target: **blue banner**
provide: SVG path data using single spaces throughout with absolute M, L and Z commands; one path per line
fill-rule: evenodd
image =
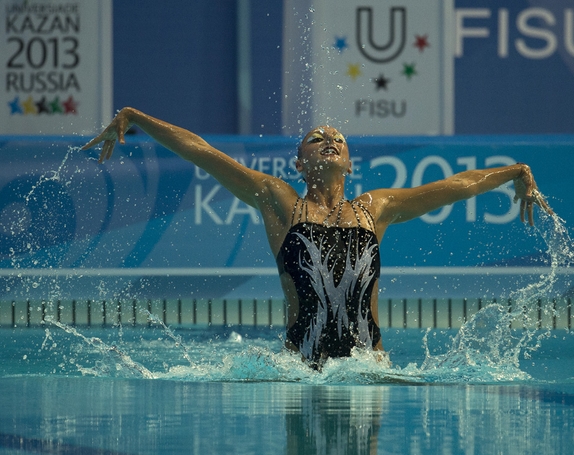
M 574 98 L 574 9 L 571 0 L 455 0 L 455 134 L 510 134 L 571 133 Z
M 0 273 L 2 298 L 159 297 L 232 297 L 277 298 L 282 296 L 274 260 L 269 250 L 261 219 L 255 210 L 238 200 L 200 169 L 145 138 L 129 137 L 125 146 L 118 146 L 112 159 L 101 166 L 97 162 L 98 151 L 79 151 L 84 139 L 48 139 L 4 138 L 0 145 L 3 164 L 0 170 Z M 473 199 L 445 207 L 413 221 L 389 227 L 381 248 L 383 272 L 380 283 L 384 295 L 431 296 L 473 293 L 497 294 L 507 278 L 538 273 L 536 269 L 547 266 L 546 247 L 536 228 L 521 224 L 511 184 Z M 525 162 L 531 166 L 540 188 L 558 214 L 569 223 L 574 219 L 569 186 L 570 169 L 574 168 L 574 136 L 524 137 L 376 138 L 348 138 L 354 167 L 347 184 L 348 198 L 378 187 L 412 187 L 466 170 Z M 213 145 L 249 167 L 280 177 L 304 193 L 304 185 L 294 166 L 297 139 L 280 137 L 218 137 L 206 138 Z

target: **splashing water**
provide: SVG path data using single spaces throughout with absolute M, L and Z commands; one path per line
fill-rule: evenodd
M 541 310 L 553 316 L 552 298 L 557 292 L 555 286 L 560 269 L 571 267 L 574 257 L 571 241 L 563 220 L 556 216 L 543 215 L 537 232 L 546 242 L 550 269 L 538 281 L 511 293 L 512 307 L 493 304 L 486 306 L 472 317 L 451 339 L 449 348 L 444 353 L 432 354 L 429 345 L 429 330 L 422 340 L 426 354 L 421 364 L 410 363 L 405 367 L 394 366 L 386 359 L 380 359 L 374 351 L 354 348 L 350 358 L 328 359 L 320 373 L 311 369 L 302 361 L 300 356 L 283 349 L 282 331 L 273 334 L 257 333 L 242 337 L 228 327 L 217 333 L 206 329 L 200 336 L 187 336 L 168 328 L 157 315 L 145 312 L 155 329 L 134 330 L 128 337 L 121 325 L 112 342 L 104 342 L 101 338 L 85 336 L 77 330 L 53 319 L 47 321 L 79 341 L 82 346 L 72 349 L 85 350 L 84 355 L 76 355 L 74 366 L 80 374 L 109 377 L 134 377 L 191 381 L 279 381 L 315 384 L 367 384 L 391 382 L 424 383 L 497 382 L 528 381 L 532 378 L 520 368 L 521 357 L 528 359 L 550 333 L 550 327 L 540 328 L 530 314 L 537 311 L 540 300 L 548 302 Z M 522 325 L 523 329 L 512 329 L 513 323 Z M 82 365 L 82 359 L 93 366 Z
M 560 270 L 571 266 L 574 261 L 574 251 L 564 220 L 555 215 L 542 213 L 540 223 L 542 227 L 535 229 L 546 243 L 550 266 L 548 274 L 540 276 L 540 280 L 512 292 L 509 297 L 513 304 L 509 309 L 499 304 L 491 304 L 474 315 L 457 333 L 448 352 L 437 356 L 432 356 L 427 349 L 427 355 L 419 371 L 427 378 L 439 377 L 445 381 L 450 377 L 471 380 L 480 376 L 497 381 L 528 379 L 529 375 L 520 370 L 519 364 L 522 353 L 527 360 L 533 351 L 539 348 L 543 339 L 550 336 L 550 328 L 538 327 L 539 321 L 531 316 L 542 302 L 546 302 L 545 306 L 540 308 L 544 313 L 557 317 L 556 311 L 552 304 L 553 296 L 557 291 L 554 289 Z M 514 322 L 520 323 L 524 329 L 518 331 L 511 328 Z M 427 346 L 427 336 L 424 344 Z
M 86 337 L 74 328 L 61 323 L 51 317 L 47 317 L 47 322 L 53 324 L 66 332 L 79 338 L 86 344 L 92 348 L 101 355 L 101 358 L 96 364 L 95 368 L 89 369 L 78 365 L 78 368 L 82 374 L 90 374 L 98 376 L 116 376 L 127 377 L 140 376 L 147 379 L 154 378 L 154 374 L 145 367 L 132 359 L 128 354 L 124 352 L 115 345 L 109 345 L 97 337 Z
M 25 203 L 29 203 L 32 196 L 38 187 L 40 187 L 43 183 L 51 181 L 59 182 L 63 180 L 63 172 L 66 168 L 66 164 L 72 154 L 79 151 L 82 148 L 78 146 L 69 146 L 67 151 L 63 159 L 57 169 L 53 171 L 48 175 L 43 173 L 39 178 L 36 184 L 32 186 L 28 194 L 24 196 Z M 66 185 L 70 185 L 72 179 L 66 179 Z
M 570 268 L 574 260 L 572 243 L 563 219 L 542 213 L 535 234 L 540 236 L 547 245 L 548 271 L 537 281 L 510 293 L 511 307 L 494 304 L 485 307 L 471 318 L 452 339 L 445 353 L 430 353 L 428 332 L 422 340 L 426 354 L 421 364 L 411 363 L 402 368 L 380 360 L 372 351 L 355 349 L 350 358 L 330 359 L 320 372 L 310 369 L 299 356 L 283 349 L 283 342 L 278 334 L 243 338 L 234 332 L 229 333 L 207 334 L 197 340 L 191 340 L 169 328 L 155 315 L 147 313 L 150 322 L 160 329 L 161 336 L 150 339 L 152 332 L 132 334 L 133 339 L 126 339 L 122 326 L 118 332 L 107 329 L 117 339 L 106 342 L 101 338 L 86 336 L 74 328 L 48 317 L 46 322 L 55 326 L 81 344 L 73 346 L 76 351 L 64 355 L 74 358 L 74 368 L 82 375 L 153 378 L 195 381 L 285 381 L 317 384 L 326 383 L 433 382 L 491 382 L 529 380 L 529 375 L 520 369 L 521 356 L 528 359 L 550 334 L 549 328 L 538 327 L 538 319 L 532 316 L 539 310 L 539 302 L 546 302 L 541 309 L 546 315 L 556 316 L 552 303 L 552 297 L 559 297 L 556 284 L 562 269 Z M 80 148 L 70 147 L 58 169 L 47 176 L 41 176 L 24 197 L 26 203 L 32 201 L 38 188 L 50 181 L 62 182 L 70 156 Z M 47 343 L 55 335 L 47 331 L 41 350 L 56 350 L 55 343 Z M 69 373 L 69 361 L 61 363 L 60 371 Z M 54 299 L 47 300 L 49 305 L 59 296 L 57 287 L 53 289 Z M 21 267 L 13 253 L 12 260 L 15 269 Z M 524 326 L 522 330 L 512 329 L 517 324 Z
M 20 273 L 20 269 L 37 269 L 57 267 L 61 259 L 65 254 L 67 242 L 72 238 L 76 220 L 73 205 L 68 189 L 72 187 L 73 180 L 82 174 L 80 165 L 73 169 L 73 158 L 80 156 L 80 147 L 69 145 L 62 159 L 54 170 L 38 175 L 31 170 L 31 175 L 18 176 L 4 188 L 7 199 L 13 201 L 10 209 L 3 211 L 11 216 L 0 230 L 8 239 L 3 249 L 4 258 L 15 272 L 8 284 L 8 288 L 22 289 L 24 295 L 27 290 L 40 288 L 47 280 L 41 276 L 30 276 Z M 56 300 L 59 295 L 58 285 L 49 286 L 48 301 Z

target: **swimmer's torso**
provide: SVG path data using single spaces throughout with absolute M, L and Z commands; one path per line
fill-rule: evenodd
M 377 237 L 373 231 L 359 225 L 355 227 L 330 226 L 298 220 L 291 226 L 277 255 L 277 263 L 284 285 L 286 273 L 293 285 L 298 305 L 297 319 L 287 330 L 288 340 L 296 346 L 305 358 L 314 361 L 327 357 L 349 356 L 353 346 L 374 347 L 380 342 L 380 332 L 371 312 L 371 301 L 380 271 L 380 257 Z M 360 205 L 357 210 L 366 210 Z

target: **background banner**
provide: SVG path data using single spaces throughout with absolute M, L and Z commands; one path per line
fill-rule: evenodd
M 0 0 L 2 22 L 0 29 L 0 134 L 37 134 L 50 135 L 73 134 L 93 134 L 110 121 L 112 113 L 112 25 L 111 0 L 72 1 L 68 0 Z
M 389 3 L 377 1 L 350 0 L 343 2 L 286 0 L 284 10 L 284 40 L 283 120 L 287 133 L 298 134 L 317 124 L 332 124 L 343 127 L 349 134 L 401 135 L 410 134 L 438 135 L 453 133 L 453 69 L 452 30 L 454 10 L 452 1 L 436 0 L 421 2 L 417 0 L 399 0 Z
M 573 132 L 574 98 L 574 3 L 570 0 L 456 0 L 454 36 L 455 48 L 455 134 L 472 134 L 569 133 Z
M 0 143 L 0 267 L 3 298 L 74 298 L 151 297 L 268 298 L 282 297 L 274 259 L 269 251 L 259 213 L 230 195 L 215 179 L 155 143 L 130 136 L 125 146 L 117 146 L 113 159 L 102 166 L 96 163 L 97 151 L 80 152 L 78 139 L 42 140 L 12 138 Z M 537 228 L 521 224 L 512 186 L 505 186 L 477 198 L 445 207 L 413 221 L 389 227 L 382 244 L 381 296 L 415 297 L 496 296 L 542 273 L 548 265 L 543 235 L 551 235 L 549 224 L 536 213 Z M 574 165 L 573 137 L 517 137 L 509 139 L 491 137 L 411 138 L 348 138 L 354 169 L 347 182 L 348 198 L 375 187 L 413 187 L 463 170 L 525 162 L 530 164 L 540 188 L 558 214 L 570 225 L 574 219 L 569 183 Z M 304 187 L 294 167 L 297 138 L 281 138 L 207 137 L 207 141 L 247 166 L 285 179 L 302 194 Z

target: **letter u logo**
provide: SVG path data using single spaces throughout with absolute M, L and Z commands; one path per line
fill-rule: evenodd
M 358 7 L 356 14 L 357 27 L 356 28 L 358 46 L 362 54 L 368 59 L 377 63 L 386 63 L 391 61 L 397 57 L 402 51 L 405 45 L 406 39 L 406 9 L 403 7 L 392 7 L 390 17 L 390 32 L 388 40 L 385 44 L 381 45 L 375 42 L 373 35 L 373 12 L 371 7 Z

